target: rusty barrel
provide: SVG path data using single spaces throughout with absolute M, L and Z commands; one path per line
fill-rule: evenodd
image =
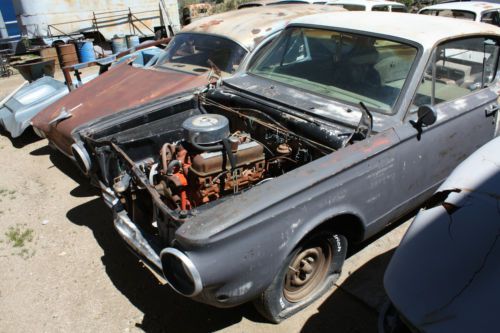
M 60 64 L 61 68 L 79 63 L 75 45 L 72 43 L 68 43 L 70 44 L 61 44 L 56 46 Z
M 49 48 L 44 48 L 40 49 L 40 56 L 41 56 L 43 60 L 54 60 L 56 66 L 59 65 L 59 60 L 57 52 L 55 47 L 47 47 Z

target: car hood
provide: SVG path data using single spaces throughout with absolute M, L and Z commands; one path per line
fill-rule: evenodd
M 135 68 L 126 64 L 121 64 L 90 82 L 72 92 L 63 98 L 46 108 L 33 119 L 32 124 L 44 132 L 49 140 L 65 153 L 71 155 L 72 134 L 74 130 L 90 121 L 138 106 L 147 104 L 163 97 L 198 88 L 208 83 L 207 74 L 197 75 L 170 70 L 164 70 Z M 52 121 L 65 112 L 69 115 L 57 123 Z
M 498 282 L 500 267 L 497 263 L 500 259 L 500 157 L 498 153 L 500 146 L 499 137 L 477 151 L 458 167 L 454 171 L 436 193 L 434 207 L 421 211 L 414 220 L 393 257 L 385 274 L 384 283 L 388 296 L 401 314 L 418 330 L 428 332 L 479 332 L 496 331 L 498 312 L 500 305 L 500 286 Z

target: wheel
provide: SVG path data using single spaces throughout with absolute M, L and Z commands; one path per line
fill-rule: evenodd
M 289 255 L 271 284 L 254 302 L 255 308 L 266 318 L 274 323 L 278 323 L 306 307 L 325 293 L 339 277 L 345 258 L 347 250 L 347 240 L 343 235 L 321 231 L 306 237 Z

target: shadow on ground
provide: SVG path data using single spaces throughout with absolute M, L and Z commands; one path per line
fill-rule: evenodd
M 112 225 L 112 214 L 99 197 L 84 204 L 71 209 L 67 214 L 67 218 L 76 225 L 86 226 L 92 230 L 95 238 L 104 251 L 104 256 L 101 258 L 107 273 L 116 288 L 136 307 L 144 314 L 142 322 L 137 322 L 136 326 L 147 332 L 212 332 L 229 326 L 240 321 L 244 317 L 256 322 L 262 320 L 250 304 L 230 309 L 220 309 L 189 300 L 173 291 L 170 287 L 160 285 L 148 270 L 141 265 L 133 254 L 129 252 L 124 243 L 115 231 Z
M 352 273 L 320 306 L 317 313 L 308 319 L 302 329 L 302 333 L 316 332 L 377 333 L 377 324 L 379 311 L 387 299 L 383 286 L 383 275 L 390 260 L 394 252 L 394 248 L 372 259 Z
M 66 156 L 52 148 L 48 146 L 44 146 L 34 150 L 30 152 L 30 155 L 35 156 L 39 156 L 48 155 L 52 164 L 79 185 L 71 191 L 70 194 L 75 197 L 89 197 L 99 195 L 99 190 L 90 184 L 89 178 L 88 178 L 81 173 L 75 163 L 74 163 Z
M 0 128 L 0 135 L 7 137 L 11 142 L 12 146 L 18 149 L 22 148 L 28 145 L 38 141 L 42 139 L 35 134 L 31 126 L 30 125 L 20 137 L 14 138 L 11 137 L 9 132 L 2 128 Z

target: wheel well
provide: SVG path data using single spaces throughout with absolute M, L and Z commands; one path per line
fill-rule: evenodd
M 344 235 L 347 239 L 349 243 L 355 243 L 359 242 L 363 240 L 365 231 L 363 223 L 359 217 L 351 214 L 344 214 L 342 215 L 336 216 L 325 221 L 316 227 L 314 231 L 323 229 L 329 230 Z

